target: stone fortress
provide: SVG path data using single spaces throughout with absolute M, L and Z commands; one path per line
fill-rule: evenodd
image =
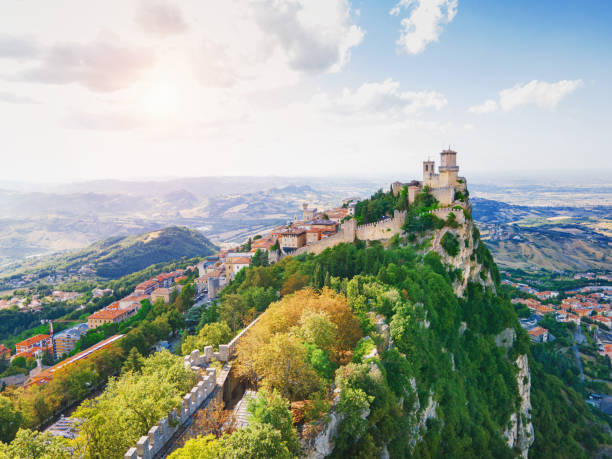
M 410 203 L 413 203 L 417 195 L 426 187 L 430 189 L 432 194 L 439 201 L 441 205 L 451 205 L 455 200 L 455 191 L 465 192 L 467 188 L 467 183 L 465 177 L 458 177 L 459 168 L 456 161 L 457 153 L 449 148 L 440 152 L 441 162 L 438 173 L 435 172 L 435 161 L 427 160 L 423 162 L 423 180 L 419 181 L 415 180 L 409 183 L 395 182 L 391 185 L 394 194 L 397 196 L 405 185 L 408 190 L 408 198 Z
M 441 152 L 441 163 L 437 174 L 435 170 L 435 162 L 430 160 L 423 162 L 423 181 L 415 180 L 405 183 L 397 181 L 391 184 L 391 188 L 394 194 L 398 195 L 407 186 L 408 199 L 409 203 L 413 203 L 420 192 L 427 188 L 430 192 L 439 202 L 440 208 L 430 211 L 439 218 L 446 219 L 450 213 L 454 213 L 457 222 L 462 225 L 465 221 L 464 209 L 470 211 L 469 199 L 462 202 L 455 199 L 457 191 L 465 195 L 467 190 L 467 182 L 465 178 L 458 176 L 459 168 L 456 161 L 457 152 L 448 149 Z M 351 243 L 356 239 L 367 241 L 376 240 L 381 241 L 388 240 L 396 234 L 401 233 L 406 216 L 406 211 L 395 211 L 393 216 L 380 221 L 357 226 L 356 219 L 351 219 L 343 223 L 337 233 L 332 236 L 316 241 L 298 249 L 291 254 L 298 255 L 302 253 L 311 253 L 318 254 L 327 248 L 343 243 Z

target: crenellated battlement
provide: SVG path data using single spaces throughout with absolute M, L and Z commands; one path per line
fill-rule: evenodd
M 188 355 L 184 357 L 184 365 L 198 375 L 198 381 L 189 392 L 184 395 L 182 405 L 177 409 L 172 410 L 169 414 L 149 430 L 148 434 L 140 438 L 135 447 L 130 448 L 124 455 L 124 459 L 154 459 L 173 440 L 175 436 L 198 410 L 205 408 L 210 401 L 221 396 L 221 390 L 229 373 L 229 366 L 218 374 L 216 368 L 209 366 L 213 359 L 228 364 L 235 354 L 238 342 L 259 319 L 260 315 L 227 344 L 219 345 L 219 351 L 215 352 L 212 346 L 206 346 L 201 354 L 199 350 L 194 350 Z
M 209 400 L 217 387 L 217 376 L 215 368 L 207 368 L 203 374 L 200 367 L 195 367 L 199 373 L 198 381 L 191 391 L 184 395 L 182 405 L 177 409 L 173 409 L 166 417 L 162 419 L 154 426 L 150 428 L 147 435 L 141 437 L 138 441 L 135 447 L 130 448 L 124 455 L 124 459 L 153 459 L 166 445 L 189 419 L 203 404 Z M 191 361 L 189 361 L 190 368 L 194 368 Z

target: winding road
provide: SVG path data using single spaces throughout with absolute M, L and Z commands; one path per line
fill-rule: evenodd
M 572 347 L 575 354 L 578 366 L 580 373 L 580 381 L 584 383 L 585 379 L 582 362 L 580 357 L 578 348 L 576 343 L 582 343 L 586 339 L 581 331 L 581 326 L 579 325 L 574 335 L 574 342 Z

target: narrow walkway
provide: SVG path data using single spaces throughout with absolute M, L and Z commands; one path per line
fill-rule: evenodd
M 236 405 L 233 412 L 233 416 L 235 421 L 236 428 L 241 428 L 245 427 L 249 425 L 249 415 L 247 411 L 247 407 L 249 399 L 256 396 L 256 392 L 252 390 L 246 390 L 242 398 Z
M 205 409 L 211 401 L 217 399 L 218 395 L 222 390 L 231 368 L 228 364 L 225 364 L 222 370 L 217 372 L 216 383 L 216 388 L 202 403 L 198 410 L 182 425 L 168 442 L 155 454 L 154 459 L 165 458 L 176 449 L 183 446 L 187 439 L 194 437 L 192 429 L 194 419 L 201 410 Z

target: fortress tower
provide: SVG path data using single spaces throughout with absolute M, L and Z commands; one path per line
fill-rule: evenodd
M 452 150 L 448 149 L 441 152 L 441 164 L 439 168 L 439 186 L 444 187 L 453 187 L 457 185 L 457 181 L 459 168 L 456 163 L 456 157 L 457 153 Z
M 431 187 L 436 185 L 435 181 L 436 176 L 435 171 L 435 162 L 431 160 L 423 161 L 423 186 L 429 186 Z
M 425 187 L 429 187 L 431 192 L 442 205 L 451 205 L 455 200 L 455 191 L 465 192 L 467 185 L 465 177 L 458 177 L 459 168 L 457 165 L 457 153 L 449 148 L 441 152 L 441 163 L 436 174 L 435 162 L 431 160 L 423 161 L 423 178 L 422 182 L 414 180 L 408 183 L 394 182 L 391 187 L 394 195 L 398 196 L 404 186 L 408 186 L 408 193 L 409 203 L 414 202 L 418 194 Z

